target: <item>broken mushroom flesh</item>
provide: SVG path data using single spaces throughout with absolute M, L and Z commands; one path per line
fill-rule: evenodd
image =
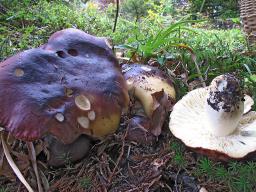
M 122 66 L 122 71 L 126 80 L 131 100 L 133 100 L 133 104 L 131 106 L 131 112 L 134 117 L 132 117 L 128 126 L 130 133 L 129 132 L 130 138 L 135 138 L 135 140 L 141 143 L 152 142 L 156 137 L 160 135 L 163 124 L 165 120 L 167 114 L 170 110 L 175 101 L 175 91 L 173 83 L 171 79 L 162 71 L 156 67 L 149 66 L 140 64 L 126 64 Z M 132 136 L 138 133 L 136 137 Z
M 122 110 L 127 107 L 129 99 L 125 82 L 120 69 L 118 63 L 104 39 L 95 37 L 76 29 L 66 29 L 55 33 L 50 37 L 48 43 L 40 47 L 22 52 L 8 59 L 0 64 L 0 102 L 1 106 L 0 111 L 0 125 L 17 138 L 23 140 L 30 141 L 38 139 L 47 134 L 51 134 L 64 143 L 72 143 L 79 135 L 84 134 L 94 137 L 100 138 L 115 131 L 118 127 Z
M 244 96 L 237 79 L 232 74 L 225 74 L 214 79 L 209 87 L 196 89 L 190 92 L 174 105 L 173 110 L 170 116 L 170 120 L 169 127 L 174 136 L 178 138 L 188 147 L 199 153 L 206 155 L 214 159 L 224 160 L 233 159 L 243 159 L 256 151 L 256 112 L 252 111 L 243 115 L 246 111 L 243 110 L 248 108 L 247 103 L 248 96 Z
M 146 114 L 149 118 L 151 116 L 153 112 L 155 107 L 154 104 L 154 97 L 151 95 L 158 92 L 160 92 L 163 90 L 166 93 L 170 100 L 175 100 L 175 89 L 172 80 L 165 75 L 161 70 L 156 67 L 146 66 L 148 65 L 134 64 L 126 64 L 122 66 L 122 70 L 127 83 L 128 88 L 129 92 L 133 94 L 142 104 Z

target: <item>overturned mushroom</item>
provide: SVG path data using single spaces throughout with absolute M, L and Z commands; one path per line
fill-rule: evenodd
M 130 138 L 138 138 L 138 132 L 141 132 L 141 135 L 146 135 L 151 134 L 153 135 L 147 138 L 152 138 L 153 136 L 157 136 L 161 133 L 161 129 L 167 114 L 170 110 L 175 100 L 175 90 L 172 82 L 159 68 L 144 65 L 136 64 L 126 64 L 122 66 L 122 70 L 128 86 L 129 93 L 135 101 L 132 107 L 132 114 L 137 116 L 133 117 L 129 126 L 129 129 L 138 129 L 134 133 L 130 132 Z M 143 138 L 134 140 L 139 141 L 141 142 L 152 139 Z M 144 122 L 147 121 L 147 123 L 140 123 L 138 122 Z M 136 133 L 136 136 L 131 136 Z M 144 118 L 140 120 L 139 118 Z
M 20 53 L 8 59 L 0 64 L 0 124 L 5 130 L 18 139 L 26 141 L 31 141 L 42 138 L 43 136 L 50 135 L 64 144 L 69 144 L 75 141 L 80 135 L 84 134 L 96 138 L 100 138 L 112 133 L 118 128 L 122 110 L 127 107 L 129 100 L 125 81 L 122 74 L 117 61 L 103 38 L 98 38 L 85 33 L 76 29 L 66 29 L 55 33 L 50 37 L 48 43 L 38 48 L 28 50 Z
M 178 102 L 176 103 L 170 116 L 170 121 L 169 126 L 172 133 L 189 147 L 200 153 L 207 155 L 212 158 L 221 160 L 236 159 L 242 159 L 252 154 L 256 151 L 256 114 L 254 111 L 247 113 L 249 108 L 251 107 L 251 101 L 249 96 L 244 96 L 239 80 L 233 74 L 226 74 L 217 77 L 214 79 L 209 87 L 196 89 L 190 92 L 186 95 Z

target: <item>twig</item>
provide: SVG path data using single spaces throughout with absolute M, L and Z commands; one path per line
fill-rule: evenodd
M 193 52 L 194 51 L 190 51 L 191 53 L 191 57 L 195 64 L 197 72 L 199 76 L 199 78 L 204 88 L 205 86 L 206 88 L 206 84 L 204 79 L 200 70 L 199 65 L 197 61 L 196 56 Z
M 29 150 L 29 156 L 31 160 L 32 164 L 36 177 L 38 189 L 39 192 L 43 192 L 43 188 L 42 187 L 40 178 L 37 165 L 36 158 L 36 154 L 34 146 L 32 142 L 27 142 L 28 152 Z
M 111 174 L 108 179 L 108 182 L 111 183 L 113 177 L 116 173 L 116 169 L 117 169 L 122 157 L 124 153 L 125 139 L 128 133 L 128 129 L 126 129 L 126 131 L 122 139 L 122 146 L 120 154 L 118 158 L 115 166 Z
M 175 187 L 176 191 L 180 191 L 178 189 L 177 182 L 180 170 L 181 169 L 179 169 L 176 175 L 175 180 Z
M 161 179 L 162 175 L 159 175 L 159 176 L 155 178 L 154 178 L 150 183 L 149 182 L 147 187 L 149 191 L 150 188 L 151 187 L 157 182 Z
M 126 158 L 129 159 L 131 149 L 131 145 L 129 145 L 127 154 Z
M 119 0 L 116 0 L 116 11 L 115 20 L 113 28 L 113 32 L 115 32 L 118 18 L 119 12 Z
M 198 75 L 202 85 L 204 86 L 202 87 L 206 87 L 206 84 L 201 72 L 199 66 L 199 64 L 198 64 L 196 55 L 191 47 L 190 47 L 186 45 L 181 44 L 180 46 L 179 44 L 179 47 L 187 49 L 190 53 L 192 59 L 195 64 Z

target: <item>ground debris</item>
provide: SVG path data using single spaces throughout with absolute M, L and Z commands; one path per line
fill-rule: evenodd
M 97 192 L 117 192 L 121 191 L 128 192 L 174 191 L 180 191 L 180 189 L 191 192 L 199 189 L 196 179 L 192 178 L 183 171 L 181 171 L 171 165 L 173 154 L 170 150 L 170 141 L 172 138 L 168 129 L 168 122 L 165 123 L 163 131 L 156 141 L 152 144 L 140 144 L 127 140 L 127 134 L 126 123 L 122 124 L 119 132 L 95 143 L 87 157 L 81 161 L 74 164 L 67 162 L 66 166 L 61 168 L 55 168 L 47 167 L 44 159 L 38 157 L 38 164 L 39 170 L 43 183 L 44 188 L 51 192 L 80 192 L 84 191 Z M 0 184 L 7 187 L 10 191 L 24 191 L 23 187 L 18 180 L 9 180 L 1 176 Z M 32 186 L 36 185 L 34 173 L 31 165 L 27 165 L 26 175 Z M 20 159 L 18 154 L 28 154 L 23 145 L 17 145 L 13 150 L 13 155 L 16 159 Z M 18 184 L 13 185 L 14 181 Z

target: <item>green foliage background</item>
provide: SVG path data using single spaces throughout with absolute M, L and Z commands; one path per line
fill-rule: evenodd
M 189 0 L 191 3 L 191 11 L 196 13 L 201 11 L 202 13 L 206 14 L 212 18 L 216 17 L 229 18 L 235 17 L 239 17 L 239 4 L 238 0 Z

